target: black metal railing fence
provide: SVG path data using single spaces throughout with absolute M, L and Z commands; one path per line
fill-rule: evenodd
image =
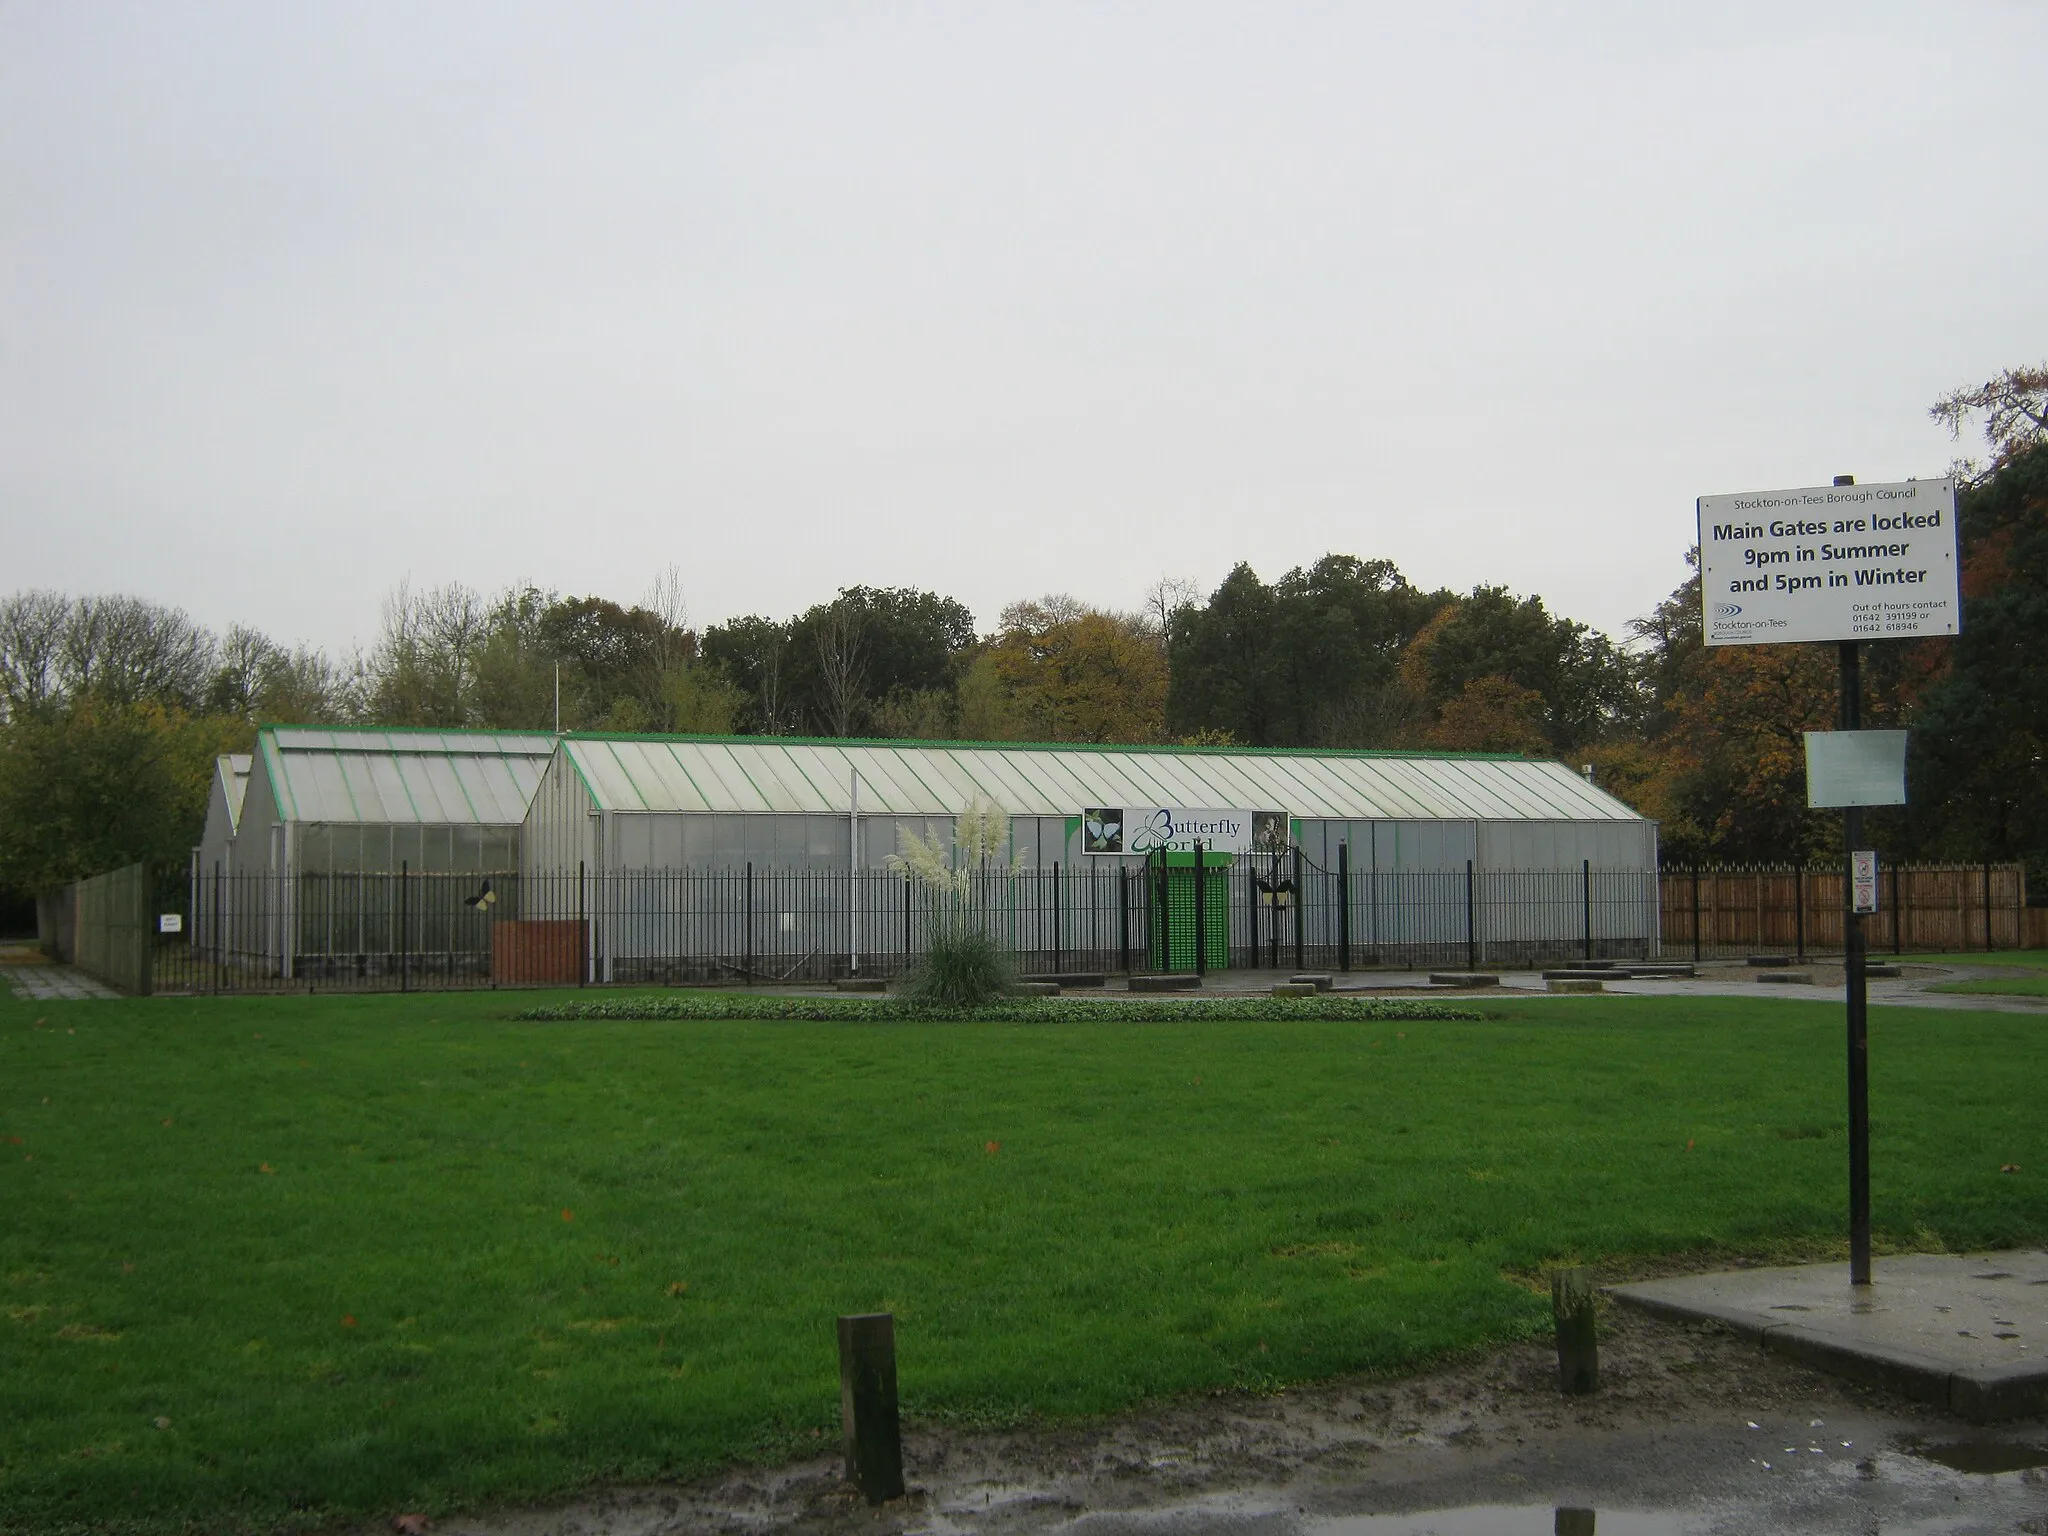
M 619 984 L 774 984 L 902 974 L 927 948 L 937 924 L 969 918 L 1003 940 L 1026 975 L 1246 968 L 1340 971 L 1373 966 L 1522 965 L 1590 958 L 1649 958 L 1658 952 L 1659 886 L 1654 872 L 1591 869 L 1380 871 L 1322 867 L 1297 854 L 1243 858 L 1226 868 L 1089 863 L 980 874 L 944 893 L 897 872 L 769 868 L 477 875 L 411 871 L 279 875 L 202 871 L 192 878 L 180 934 L 159 937 L 153 960 L 156 990 L 208 992 Z

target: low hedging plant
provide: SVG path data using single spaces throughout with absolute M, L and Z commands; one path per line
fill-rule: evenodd
M 1005 1023 L 1168 1023 L 1222 1020 L 1273 1021 L 1362 1021 L 1479 1020 L 1489 1016 L 1480 1010 L 1432 1001 L 1323 995 L 1299 999 L 1269 998 L 1082 997 L 1002 1000 L 972 1008 L 930 1006 L 905 997 L 877 998 L 799 997 L 717 993 L 664 993 L 582 1000 L 534 1007 L 511 1015 L 514 1019 L 536 1021 L 617 1020 L 702 1020 L 887 1022 L 946 1021 Z

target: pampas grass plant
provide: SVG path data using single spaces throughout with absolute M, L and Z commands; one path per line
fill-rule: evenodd
M 1000 1000 L 1014 988 L 1017 968 L 1008 947 L 989 929 L 986 896 L 992 884 L 1004 882 L 1022 865 L 1010 857 L 1008 817 L 999 807 L 979 797 L 956 819 L 952 846 L 906 829 L 900 833 L 901 852 L 890 857 L 889 867 L 908 874 L 931 896 L 927 951 L 913 962 L 901 990 L 910 1001 L 935 1008 L 972 1009 Z

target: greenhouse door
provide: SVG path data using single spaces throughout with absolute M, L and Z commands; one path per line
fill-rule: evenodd
M 1227 853 L 1203 853 L 1200 873 L 1202 920 L 1197 922 L 1195 853 L 1170 851 L 1148 857 L 1146 872 L 1151 912 L 1152 962 L 1155 969 L 1168 972 L 1193 972 L 1196 965 L 1198 930 L 1203 951 L 1203 970 L 1221 970 L 1230 966 L 1230 873 L 1235 857 Z

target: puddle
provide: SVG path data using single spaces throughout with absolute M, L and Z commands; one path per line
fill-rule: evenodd
M 1932 1444 L 1901 1445 L 1905 1454 L 1963 1472 L 1986 1474 L 2018 1472 L 2048 1466 L 2048 1446 L 2006 1441 L 1981 1441 L 1972 1440 Z
M 1299 1522 L 1298 1528 L 1312 1536 L 1596 1536 L 1601 1529 L 1630 1536 L 1682 1536 L 1689 1528 L 1678 1514 L 1621 1509 L 1601 1512 L 1586 1508 L 1539 1505 L 1499 1505 L 1396 1515 L 1311 1519 Z

